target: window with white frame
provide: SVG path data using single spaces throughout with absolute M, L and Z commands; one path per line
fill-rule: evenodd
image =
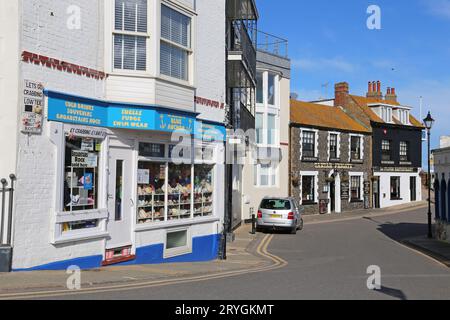
M 257 85 L 256 94 L 257 98 L 256 102 L 259 104 L 263 104 L 264 102 L 264 79 L 264 73 L 259 71 L 258 70 L 256 79 L 257 81 Z
M 361 199 L 361 188 L 362 190 L 361 183 L 361 177 L 359 176 L 351 176 L 350 179 L 351 179 L 350 183 L 351 191 L 351 201 L 360 201 Z
M 277 115 L 275 114 L 270 114 L 270 112 L 267 116 L 267 142 L 268 145 L 275 145 L 277 142 L 277 128 L 276 124 L 277 120 Z
M 306 131 L 302 131 L 302 154 L 303 158 L 308 157 L 306 158 L 311 158 L 315 157 L 315 151 L 316 133 L 313 131 L 308 131 L 304 130 Z
M 264 187 L 273 187 L 277 186 L 277 181 L 278 165 L 275 163 L 259 163 L 255 165 L 255 167 L 254 174 L 255 172 L 254 181 L 255 186 Z
M 400 161 L 404 162 L 408 162 L 409 160 L 409 142 L 405 141 L 401 141 L 400 144 Z
M 268 73 L 268 77 L 267 96 L 267 100 L 269 105 L 275 105 L 276 93 L 276 75 L 271 73 Z
M 335 133 L 330 133 L 329 138 L 329 158 L 332 159 L 338 159 L 339 157 L 338 149 L 339 147 L 339 140 L 338 142 L 339 135 Z
M 362 137 L 360 136 L 352 136 L 354 135 L 350 136 L 350 147 L 351 151 L 350 158 L 352 161 L 357 161 L 362 160 Z
M 316 199 L 315 195 L 316 193 L 316 187 L 315 185 L 316 181 L 316 177 L 315 176 L 307 175 L 303 175 L 302 178 L 301 192 L 303 193 L 301 194 L 302 200 L 302 204 L 315 203 Z
M 178 79 L 187 81 L 189 72 L 189 57 L 191 53 L 191 18 L 171 8 L 166 5 L 162 4 L 161 9 L 161 32 L 160 55 L 160 70 L 161 74 Z
M 256 139 L 256 143 L 259 144 L 263 144 L 264 142 L 264 130 L 263 132 L 264 126 L 264 113 L 257 113 L 256 116 L 255 121 Z
M 115 11 L 113 41 L 113 57 L 114 69 L 123 70 L 142 71 L 146 71 L 147 67 L 147 50 L 148 28 L 148 8 L 147 0 L 115 0 Z

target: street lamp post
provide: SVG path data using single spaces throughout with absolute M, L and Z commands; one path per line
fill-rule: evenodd
M 429 111 L 427 117 L 423 120 L 427 131 L 428 153 L 428 238 L 432 238 L 433 237 L 432 230 L 432 222 L 431 201 L 431 147 L 431 139 L 430 141 L 431 134 L 431 130 L 433 126 L 435 120 L 432 117 L 430 112 Z

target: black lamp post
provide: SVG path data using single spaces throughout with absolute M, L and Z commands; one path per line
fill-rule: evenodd
M 428 238 L 432 238 L 433 237 L 432 230 L 432 222 L 431 201 L 431 160 L 431 149 L 430 145 L 431 143 L 430 139 L 431 135 L 431 130 L 435 121 L 432 117 L 430 112 L 429 111 L 427 117 L 423 120 L 427 131 L 428 151 Z

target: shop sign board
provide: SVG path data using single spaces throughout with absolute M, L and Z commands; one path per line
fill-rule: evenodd
M 106 129 L 92 127 L 82 126 L 72 126 L 66 125 L 64 129 L 66 135 L 71 135 L 83 138 L 89 138 L 102 140 L 106 138 L 107 134 L 107 133 Z
M 353 169 L 354 165 L 350 164 L 332 163 L 315 163 L 314 166 L 317 169 Z
M 89 132 L 87 128 L 97 127 L 121 129 L 144 130 L 170 132 L 179 131 L 189 134 L 194 134 L 197 139 L 212 141 L 210 140 L 224 141 L 226 136 L 226 131 L 224 126 L 204 122 L 196 119 L 194 116 L 180 112 L 170 110 L 160 109 L 150 106 L 138 106 L 108 102 L 85 98 L 71 96 L 64 94 L 48 91 L 48 120 L 79 125 L 83 126 L 83 129 L 79 128 L 73 128 L 72 131 L 78 131 L 76 136 L 80 136 L 79 131 L 86 132 L 86 136 L 92 136 L 94 132 Z M 98 133 L 106 137 L 106 132 L 102 131 Z
M 98 164 L 98 159 L 97 155 L 89 153 L 90 152 L 84 151 L 77 151 L 73 150 L 72 153 L 72 158 L 71 163 L 73 168 L 96 168 Z

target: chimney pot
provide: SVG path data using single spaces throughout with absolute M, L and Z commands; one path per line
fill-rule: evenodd
M 381 93 L 381 82 L 379 81 L 377 81 L 377 93 Z
M 391 94 L 394 95 L 396 95 L 395 90 L 395 88 L 392 88 L 391 90 Z
M 391 89 L 389 86 L 387 89 L 387 95 L 391 95 Z
M 371 89 L 373 89 L 372 82 L 369 82 L 368 85 L 368 91 L 370 94 L 373 90 Z

